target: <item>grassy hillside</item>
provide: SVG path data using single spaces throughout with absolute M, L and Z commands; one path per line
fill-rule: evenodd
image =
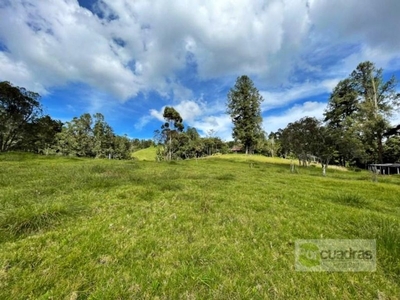
M 168 163 L 61 158 L 13 154 L 2 154 L 0 160 L 0 299 L 180 299 L 398 299 L 400 292 L 400 180 L 398 176 L 380 177 L 378 183 L 373 183 L 367 172 L 347 172 L 331 169 L 325 179 L 317 167 L 299 168 L 296 173 L 290 173 L 289 166 L 281 162 L 268 163 L 252 157 L 252 169 L 248 158 L 238 155 Z M 377 272 L 296 272 L 294 264 L 294 244 L 297 239 L 327 239 L 376 239 L 378 251 Z
M 132 157 L 139 159 L 137 160 L 146 161 L 155 161 L 156 159 L 156 154 L 157 148 L 155 147 L 150 147 L 148 148 L 139 150 L 133 153 L 132 152 Z

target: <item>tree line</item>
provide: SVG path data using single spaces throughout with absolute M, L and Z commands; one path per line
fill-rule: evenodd
M 92 115 L 86 113 L 78 117 L 74 117 L 71 121 L 63 123 L 44 114 L 40 101 L 40 94 L 29 91 L 22 87 L 15 86 L 8 82 L 0 82 L 0 151 L 24 151 L 45 154 L 52 154 L 85 157 L 128 159 L 133 151 L 149 147 L 155 143 L 151 140 L 130 139 L 126 136 L 116 135 L 111 127 L 105 120 L 103 115 L 99 113 Z
M 214 136 L 215 132 L 211 130 L 208 132 L 206 137 L 201 137 L 196 128 L 192 127 L 188 127 L 185 131 L 183 120 L 178 112 L 172 107 L 167 107 L 164 108 L 163 116 L 165 121 L 160 130 L 155 130 L 154 135 L 154 139 L 157 145 L 157 152 L 156 156 L 157 161 L 183 159 L 197 158 L 212 155 L 218 153 L 224 154 L 228 152 L 228 145 L 219 138 Z
M 234 149 L 249 154 L 255 153 L 264 155 L 298 159 L 300 165 L 307 166 L 311 160 L 321 162 L 324 172 L 328 164 L 364 167 L 369 163 L 400 162 L 400 143 L 399 130 L 392 129 L 389 120 L 399 107 L 400 94 L 396 92 L 397 79 L 393 76 L 385 81 L 382 69 L 377 69 L 373 63 L 367 61 L 359 64 L 355 70 L 346 78 L 339 82 L 330 95 L 323 119 L 319 120 L 312 117 L 305 117 L 289 124 L 283 129 L 267 134 L 262 128 L 261 104 L 264 100 L 250 78 L 245 75 L 238 77 L 235 84 L 230 90 L 227 96 L 227 112 L 231 118 L 233 126 L 232 136 L 234 141 L 226 143 L 227 149 Z M 167 106 L 164 111 L 165 124 L 156 132 L 159 137 L 159 144 L 163 145 L 159 152 L 160 158 L 169 159 L 194 157 L 204 152 L 196 139 L 192 137 L 191 131 L 196 130 L 191 128 L 184 132 L 183 122 L 178 112 Z
M 385 80 L 382 69 L 377 69 L 372 62 L 367 61 L 359 64 L 349 76 L 339 82 L 330 95 L 323 119 L 319 120 L 312 117 L 306 117 L 288 124 L 284 129 L 280 129 L 267 135 L 261 128 L 262 120 L 260 108 L 263 99 L 248 76 L 242 76 L 238 78 L 235 85 L 228 93 L 227 110 L 231 117 L 233 125 L 233 136 L 236 144 L 242 147 L 244 153 L 258 153 L 270 156 L 279 156 L 287 158 L 295 158 L 299 160 L 299 164 L 306 165 L 312 160 L 321 162 L 324 172 L 329 163 L 345 166 L 353 166 L 364 167 L 369 163 L 400 162 L 400 124 L 393 128 L 390 124 L 390 119 L 400 106 L 400 95 L 397 91 L 397 79 L 393 76 Z
M 349 76 L 338 83 L 331 94 L 322 120 L 306 117 L 290 124 L 285 128 L 273 134 L 275 139 L 280 143 L 280 151 L 283 156 L 293 155 L 305 164 L 314 154 L 323 164 L 333 163 L 344 166 L 354 166 L 363 167 L 371 163 L 400 162 L 400 140 L 399 131 L 391 127 L 389 119 L 399 108 L 400 94 L 396 92 L 397 81 L 394 76 L 385 81 L 382 69 L 378 69 L 370 61 L 360 63 L 357 67 Z

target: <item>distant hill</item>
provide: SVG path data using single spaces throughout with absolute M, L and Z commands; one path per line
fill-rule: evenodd
M 155 161 L 156 159 L 156 154 L 157 148 L 155 147 L 150 147 L 148 148 L 139 150 L 133 153 L 132 152 L 132 157 L 142 161 Z

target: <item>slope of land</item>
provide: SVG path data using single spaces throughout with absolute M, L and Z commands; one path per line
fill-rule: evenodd
M 269 299 L 396 299 L 400 294 L 400 186 L 399 176 L 379 177 L 377 183 L 372 183 L 368 172 L 343 172 L 333 169 L 328 171 L 328 177 L 322 177 L 318 168 L 298 168 L 296 173 L 291 173 L 288 164 L 266 162 L 240 157 L 212 158 L 168 163 L 61 158 L 14 154 L 1 154 L 0 162 L 0 299 L 151 299 L 188 299 Z M 376 272 L 296 272 L 294 246 L 297 239 L 376 239 L 378 251 Z
M 132 153 L 132 157 L 133 157 L 141 161 L 155 161 L 156 159 L 156 154 L 157 148 L 155 147 L 150 147 L 148 148 L 142 149 Z

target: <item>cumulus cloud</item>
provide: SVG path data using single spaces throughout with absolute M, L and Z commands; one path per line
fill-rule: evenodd
M 400 44 L 399 18 L 400 4 L 398 0 L 371 1 L 361 5 L 359 0 L 243 0 L 239 1 L 227 0 L 210 1 L 198 0 L 136 0 L 97 0 L 91 10 L 81 7 L 78 0 L 15 0 L 3 1 L 0 7 L 0 80 L 8 80 L 44 94 L 53 87 L 77 82 L 86 84 L 123 101 L 133 98 L 141 92 L 156 91 L 170 102 L 181 105 L 182 113 L 193 123 L 201 114 L 217 115 L 221 112 L 210 111 L 197 102 L 198 108 L 184 100 L 198 97 L 183 79 L 188 71 L 200 83 L 213 79 L 230 78 L 246 74 L 260 82 L 265 101 L 263 111 L 294 103 L 297 99 L 331 91 L 337 79 L 348 74 L 362 60 L 373 60 L 380 67 L 400 68 L 400 58 L 398 51 Z M 339 49 L 352 44 L 352 49 L 333 54 L 332 49 Z M 315 65 L 304 57 L 319 56 L 319 61 Z M 160 118 L 159 112 L 151 111 L 155 118 Z M 337 55 L 333 63 L 328 61 L 333 55 Z M 292 78 L 301 83 L 293 85 Z M 141 127 L 147 122 L 144 117 Z M 313 78 L 316 73 L 319 79 Z
M 275 133 L 279 129 L 284 129 L 289 123 L 294 122 L 304 117 L 315 117 L 318 119 L 322 118 L 326 107 L 326 102 L 317 102 L 307 101 L 306 103 L 300 104 L 295 105 L 289 109 L 278 115 L 274 116 L 269 116 L 264 118 L 263 127 L 266 132 L 274 131 Z
M 329 79 L 321 82 L 307 82 L 303 84 L 298 84 L 291 87 L 277 92 L 262 91 L 259 93 L 263 96 L 264 100 L 261 107 L 263 111 L 267 111 L 275 108 L 284 107 L 288 105 L 293 104 L 293 102 L 327 93 L 331 93 L 333 89 L 339 81 L 339 79 Z
M 231 120 L 229 116 L 225 114 L 216 114 L 218 115 L 205 116 L 193 122 L 191 126 L 195 127 L 195 128 L 200 130 L 203 136 L 207 135 L 212 129 L 215 135 L 226 141 L 232 140 L 232 124 Z
M 104 27 L 100 19 L 87 10 L 80 7 L 76 1 L 14 1 L 7 4 L 0 9 L 0 42 L 6 45 L 9 63 L 16 65 L 20 64 L 26 68 L 28 73 L 45 88 L 77 81 L 98 87 L 115 95 L 123 100 L 137 93 L 141 85 L 139 78 L 127 67 L 128 59 L 118 52 L 118 45 L 114 45 L 110 35 Z M 3 73 L 2 76 L 10 76 L 10 73 Z
M 125 99 L 135 96 L 138 92 L 153 89 L 163 94 L 186 92 L 177 79 L 176 72 L 186 67 L 189 55 L 196 65 L 199 78 L 206 79 L 242 73 L 255 74 L 273 79 L 290 71 L 290 64 L 309 26 L 305 2 L 301 0 L 289 1 L 272 0 L 268 2 L 248 0 L 242 1 L 168 1 L 164 0 L 156 1 L 98 0 L 92 12 L 82 7 L 75 0 L 53 1 L 16 0 L 8 2 L 0 8 L 0 40 L 7 48 L 9 61 L 15 65 L 22 63 L 28 71 L 46 88 L 71 82 L 83 82 L 108 92 L 121 99 Z M 2 75 L 11 77 L 10 72 Z
M 38 93 L 45 94 L 46 90 L 42 83 L 35 80 L 35 78 L 32 73 L 28 68 L 24 62 L 18 61 L 13 61 L 5 52 L 0 52 L 0 68 L 3 74 L 7 74 L 4 78 L 0 78 L 0 79 L 8 81 L 18 86 L 21 86 L 33 91 L 40 92 Z
M 184 100 L 174 105 L 169 105 L 163 106 L 160 110 L 152 109 L 150 111 L 150 115 L 156 119 L 162 121 L 164 121 L 163 114 L 163 112 L 166 106 L 170 106 L 174 107 L 174 109 L 178 111 L 182 118 L 185 122 L 192 122 L 198 117 L 204 114 L 206 109 L 205 106 L 207 105 L 203 102 L 199 101 Z
M 310 17 L 316 29 L 317 34 L 327 37 L 332 41 L 339 42 L 364 43 L 370 48 L 380 48 L 392 52 L 397 52 L 400 45 L 400 32 L 394 29 L 400 26 L 398 15 L 400 8 L 400 2 L 396 0 L 371 1 L 363 4 L 356 0 L 338 0 L 334 1 L 326 0 L 314 0 L 310 2 Z

